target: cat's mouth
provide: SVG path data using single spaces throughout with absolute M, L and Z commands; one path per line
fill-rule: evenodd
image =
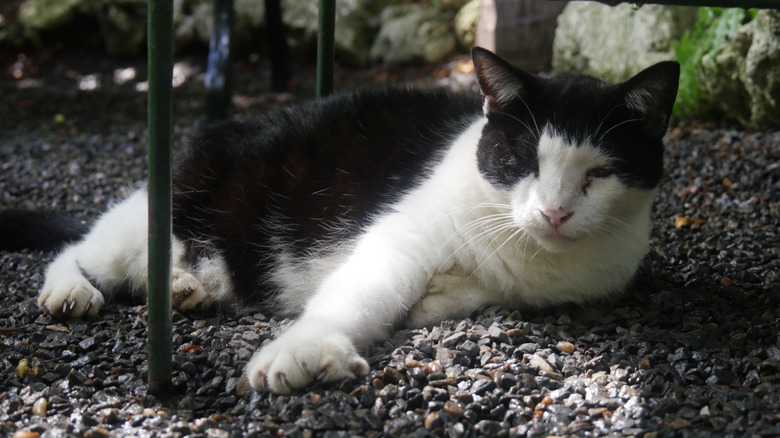
M 558 230 L 552 230 L 547 232 L 546 232 L 537 237 L 537 240 L 539 244 L 549 251 L 554 252 L 558 252 L 566 250 L 579 240 L 579 238 L 560 233 Z

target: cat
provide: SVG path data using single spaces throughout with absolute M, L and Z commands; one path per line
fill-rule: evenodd
M 523 72 L 486 49 L 474 48 L 472 56 L 481 95 L 456 94 L 448 91 L 392 88 L 344 94 L 287 108 L 249 122 L 227 122 L 205 129 L 174 162 L 172 292 L 174 306 L 181 309 L 255 303 L 276 314 L 298 317 L 284 333 L 255 352 L 245 371 L 253 388 L 286 394 L 318 380 L 328 382 L 368 373 L 369 365 L 358 352 L 404 323 L 411 327 L 429 326 L 446 319 L 462 318 L 489 304 L 515 308 L 591 300 L 621 291 L 630 283 L 648 249 L 652 203 L 663 174 L 663 142 L 677 91 L 680 66 L 671 60 L 653 65 L 623 83 L 611 84 L 589 76 L 540 76 Z M 147 193 L 144 187 L 106 212 L 81 240 L 65 246 L 48 268 L 38 302 L 44 311 L 62 317 L 95 316 L 114 289 L 145 295 L 147 267 Z

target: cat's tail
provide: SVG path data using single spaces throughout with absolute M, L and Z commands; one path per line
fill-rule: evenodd
M 55 250 L 70 242 L 76 241 L 86 234 L 89 228 L 86 221 L 57 212 L 49 211 L 23 210 L 0 210 L 0 250 L 11 251 L 17 251 L 23 249 L 48 250 Z

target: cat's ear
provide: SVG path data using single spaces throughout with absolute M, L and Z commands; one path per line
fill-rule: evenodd
M 501 58 L 486 49 L 475 47 L 472 51 L 472 57 L 478 81 L 483 97 L 483 110 L 486 115 L 494 111 L 501 110 L 518 97 L 523 98 L 528 92 L 534 80 L 533 76 L 515 68 Z
M 680 71 L 680 64 L 674 61 L 664 61 L 649 67 L 622 84 L 620 88 L 626 105 L 632 112 L 643 117 L 645 134 L 652 136 L 661 136 L 665 134 L 677 94 Z

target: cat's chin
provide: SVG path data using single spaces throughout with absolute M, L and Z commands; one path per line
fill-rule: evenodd
M 558 233 L 554 232 L 549 232 L 547 233 L 536 236 L 536 240 L 539 245 L 549 252 L 556 253 L 565 252 L 577 243 L 579 239 Z

